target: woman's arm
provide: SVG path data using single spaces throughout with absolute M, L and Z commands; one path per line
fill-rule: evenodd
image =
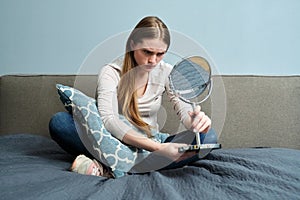
M 182 147 L 187 146 L 187 144 L 177 143 L 162 143 L 156 142 L 132 130 L 131 130 L 125 134 L 123 138 L 123 142 L 130 145 L 143 149 L 153 152 L 155 152 L 168 158 L 173 161 L 179 162 L 180 161 L 195 155 L 195 152 L 191 152 L 181 153 L 178 152 L 178 148 Z
M 155 141 L 150 139 L 143 135 L 138 133 L 133 130 L 129 130 L 124 136 L 122 141 L 127 144 L 134 146 L 138 148 L 144 149 L 151 152 L 160 150 L 161 148 L 161 143 L 155 142 Z
M 117 88 L 120 78 L 118 69 L 113 66 L 105 65 L 101 71 L 98 76 L 97 93 L 97 98 L 98 110 L 102 121 L 105 127 L 112 135 L 120 140 L 122 140 L 124 136 L 128 131 L 133 128 L 128 124 L 124 123 L 124 121 L 120 120 L 119 116 L 118 107 L 117 92 Z

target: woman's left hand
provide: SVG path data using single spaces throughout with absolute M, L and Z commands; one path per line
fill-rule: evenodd
M 189 113 L 188 113 L 191 118 L 192 125 L 191 128 L 192 131 L 195 132 L 207 133 L 208 131 L 211 127 L 211 120 L 202 110 L 201 112 L 201 107 L 198 105 L 197 105 L 192 113 L 190 110 Z

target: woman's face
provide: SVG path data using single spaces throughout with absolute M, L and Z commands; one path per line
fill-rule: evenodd
M 168 48 L 168 45 L 164 43 L 161 39 L 144 39 L 142 42 L 138 43 L 131 42 L 131 48 L 133 49 L 134 53 L 134 57 L 137 64 L 143 69 L 147 71 L 151 71 L 163 58 Z

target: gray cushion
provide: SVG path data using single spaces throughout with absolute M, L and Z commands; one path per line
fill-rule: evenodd
M 225 148 L 264 146 L 293 148 L 300 149 L 300 76 L 255 76 L 224 75 L 213 78 L 215 83 L 223 83 L 225 89 L 226 99 L 220 98 L 218 103 L 218 94 L 222 89 L 222 84 L 214 84 L 212 98 L 200 106 L 212 117 L 214 128 L 221 134 L 220 139 L 221 144 Z M 94 96 L 96 88 L 97 75 L 83 75 L 79 76 L 71 75 L 38 75 L 22 76 L 10 75 L 0 77 L 0 120 L 1 118 L 0 134 L 24 133 L 24 132 L 48 136 L 48 124 L 49 120 L 53 114 L 59 111 L 64 111 L 64 108 L 59 99 L 56 91 L 55 84 L 60 83 L 68 85 L 74 85 L 86 94 L 90 96 Z M 163 106 L 167 111 L 167 121 L 163 126 L 162 132 L 175 133 L 181 128 L 178 118 L 168 103 L 168 99 L 164 96 L 163 102 Z M 212 112 L 212 104 L 222 105 Z

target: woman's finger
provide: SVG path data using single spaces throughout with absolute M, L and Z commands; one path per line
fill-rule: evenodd
M 200 105 L 196 105 L 198 106 L 195 106 L 193 113 L 194 111 L 194 115 L 198 115 L 200 113 L 201 109 Z
M 200 131 L 198 132 L 206 133 L 211 127 L 211 121 L 208 117 L 208 121 L 207 119 L 204 124 L 201 126 L 200 127 L 198 130 Z
M 204 112 L 200 112 L 194 117 L 192 125 L 193 128 L 196 128 L 201 121 L 202 121 L 205 116 L 205 113 Z

